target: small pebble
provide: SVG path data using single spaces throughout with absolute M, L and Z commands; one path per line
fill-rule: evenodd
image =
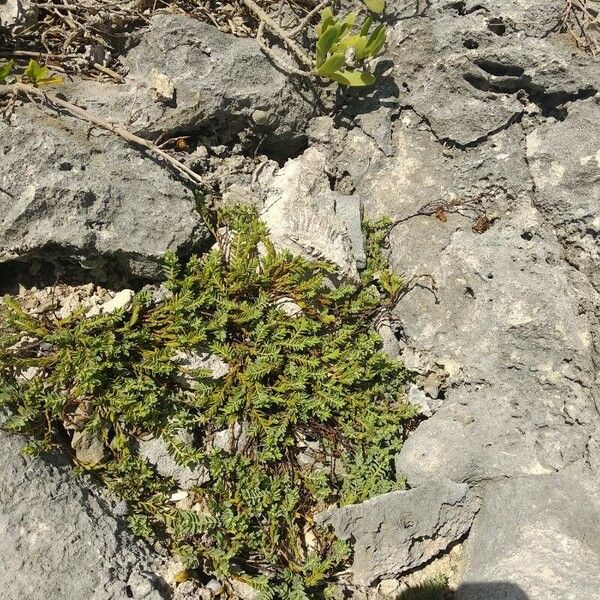
M 267 125 L 269 121 L 269 117 L 268 113 L 262 110 L 255 110 L 252 114 L 252 119 L 256 125 Z
M 188 492 L 184 491 L 180 491 L 175 493 L 171 496 L 171 501 L 174 502 L 178 502 L 183 500 L 187 498 L 189 494 Z
M 221 594 L 222 593 L 224 588 L 223 587 L 222 583 L 218 581 L 219 580 L 212 578 L 205 586 L 205 588 L 209 590 L 212 594 L 217 595 Z

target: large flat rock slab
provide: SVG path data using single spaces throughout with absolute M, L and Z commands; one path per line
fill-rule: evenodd
M 103 497 L 81 486 L 66 469 L 57 467 L 40 459 L 32 460 L 21 456 L 22 439 L 0 431 L 0 589 L 3 600 L 127 600 L 162 600 L 169 597 L 156 572 L 159 565 L 149 554 L 149 548 L 134 539 L 126 530 L 125 522 L 111 514 L 111 509 Z
M 477 500 L 466 484 L 458 484 L 446 479 L 440 479 L 413 490 L 404 490 L 381 495 L 363 503 L 330 510 L 319 516 L 319 523 L 331 526 L 341 540 L 352 540 L 354 550 L 352 567 L 353 579 L 357 585 L 367 586 L 381 579 L 393 577 L 422 565 L 439 554 L 467 533 L 479 507 Z
M 88 124 L 69 117 L 47 114 L 30 105 L 16 110 L 9 123 L 0 122 L 0 263 L 42 260 L 76 264 L 101 282 L 109 272 L 148 280 L 160 276 L 165 252 L 170 251 L 187 254 L 207 241 L 207 232 L 195 208 L 192 191 L 163 165 L 115 135 L 97 130 L 90 132 Z
M 529 477 L 494 483 L 485 490 L 486 501 L 471 534 L 469 564 L 465 577 L 465 587 L 458 592 L 456 600 L 474 600 L 513 599 L 512 595 L 484 597 L 476 591 L 477 586 L 496 581 L 503 581 L 527 590 L 529 599 L 542 598 L 566 600 L 596 599 L 600 586 L 600 535 L 597 525 L 600 515 L 598 480 L 594 484 L 584 466 L 578 466 L 553 475 Z M 492 530 L 497 533 L 493 536 L 489 535 Z

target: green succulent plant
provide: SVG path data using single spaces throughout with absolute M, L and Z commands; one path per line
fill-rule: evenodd
M 363 2 L 370 11 L 374 13 L 379 14 L 383 12 L 385 8 L 385 0 L 363 0 Z
M 11 60 L 4 64 L 5 65 L 0 66 L 0 83 L 4 83 L 6 80 L 11 74 L 13 70 L 15 64 L 13 60 Z
M 317 40 L 316 47 L 316 62 L 315 71 L 317 75 L 333 80 L 343 85 L 354 87 L 368 86 L 375 82 L 375 76 L 363 68 L 366 61 L 379 55 L 386 41 L 386 33 L 384 25 L 378 25 L 372 29 L 374 19 L 369 15 L 358 28 L 357 25 L 357 13 L 351 13 L 342 19 L 336 17 L 329 6 L 322 13 L 321 21 L 316 29 Z M 365 3 L 379 9 L 382 3 L 371 0 Z
M 51 73 L 48 67 L 40 65 L 36 60 L 32 59 L 24 73 L 30 83 L 35 86 L 62 83 L 63 80 L 61 76 L 51 74 Z
M 43 85 L 55 84 L 62 83 L 63 79 L 61 76 L 53 74 L 47 66 L 41 66 L 36 60 L 32 59 L 21 76 L 16 76 L 16 81 L 22 81 L 24 76 L 26 82 L 36 87 Z M 0 83 L 5 83 L 13 74 L 15 67 L 15 60 L 9 60 L 8 62 L 0 66 Z

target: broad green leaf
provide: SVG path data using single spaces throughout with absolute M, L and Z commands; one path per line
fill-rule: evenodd
M 341 33 L 342 35 L 347 31 L 353 27 L 356 21 L 357 15 L 356 13 L 349 13 L 341 22 Z
M 353 12 L 350 12 L 342 21 L 343 24 L 348 26 L 349 27 L 353 27 L 356 22 L 357 16 L 357 14 Z
M 373 18 L 370 14 L 365 20 L 363 23 L 359 32 L 359 35 L 364 36 L 368 36 L 368 33 L 371 26 L 373 22 Z
M 42 66 L 32 58 L 25 72 L 25 75 L 34 86 L 54 84 L 62 83 L 63 79 L 61 76 L 55 75 L 51 75 L 48 67 Z
M 361 71 L 339 70 L 332 74 L 330 77 L 337 82 L 350 87 L 363 87 L 371 85 L 377 80 L 374 75 L 368 72 Z
M 377 56 L 383 47 L 385 43 L 386 39 L 386 33 L 384 25 L 379 25 L 372 33 L 369 39 L 367 46 L 365 50 L 365 57 L 373 57 Z
M 25 75 L 29 80 L 32 84 L 36 85 L 39 81 L 45 77 L 49 68 L 41 66 L 35 59 L 31 59 L 25 72 Z
M 342 67 L 345 63 L 345 57 L 343 52 L 339 52 L 341 53 L 336 53 L 330 56 L 316 71 L 317 74 L 324 77 L 329 77 L 336 71 Z
M 323 11 L 321 15 L 321 20 L 319 24 L 316 28 L 316 32 L 317 38 L 320 38 L 325 31 L 330 27 L 336 23 L 336 19 L 332 10 L 328 5 Z
M 385 8 L 385 0 L 363 0 L 364 3 L 370 11 L 377 14 L 382 13 Z
M 2 82 L 11 74 L 14 67 L 14 60 L 11 60 L 7 62 L 7 63 L 0 67 L 0 82 Z
M 341 25 L 336 24 L 325 31 L 322 36 L 318 39 L 316 47 L 316 64 L 318 69 L 325 61 L 328 53 L 334 44 L 339 41 L 341 34 Z
M 353 48 L 355 52 L 355 58 L 359 60 L 363 59 L 368 40 L 366 37 L 357 35 L 345 37 L 340 43 L 339 46 L 339 51 L 345 52 L 348 48 Z
M 365 59 L 368 55 L 366 51 L 368 41 L 366 37 L 360 36 L 354 46 L 355 52 L 355 59 L 360 61 Z

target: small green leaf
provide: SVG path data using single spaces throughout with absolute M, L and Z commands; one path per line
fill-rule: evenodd
M 325 31 L 322 36 L 318 39 L 316 47 L 316 64 L 318 69 L 325 61 L 328 53 L 334 44 L 339 41 L 341 34 L 341 25 L 336 24 Z
M 337 82 L 350 87 L 363 87 L 371 85 L 377 80 L 374 75 L 368 72 L 361 71 L 339 70 L 332 74 L 330 77 Z
M 64 80 L 62 76 L 56 75 L 52 76 L 49 76 L 44 78 L 39 81 L 37 85 L 43 85 L 58 84 L 63 83 Z
M 360 30 L 359 33 L 360 36 L 368 36 L 368 33 L 371 26 L 373 22 L 373 18 L 370 14 L 365 20 L 362 25 Z
M 24 75 L 27 77 L 31 84 L 35 86 L 62 83 L 63 79 L 61 76 L 55 75 L 51 75 L 48 67 L 42 66 L 35 60 L 31 59 Z
M 353 27 L 356 22 L 357 17 L 357 13 L 351 12 L 342 20 L 342 24 L 348 27 Z
M 366 50 L 367 46 L 367 37 L 360 37 L 355 46 L 354 45 L 355 51 L 355 59 L 361 61 L 368 57 Z
M 316 28 L 316 34 L 317 38 L 320 38 L 324 32 L 337 22 L 336 21 L 332 9 L 328 5 L 321 14 L 321 20 L 319 24 Z
M 345 58 L 344 53 L 335 53 L 328 58 L 316 71 L 317 74 L 323 77 L 329 77 L 336 71 L 342 67 L 345 63 Z
M 338 50 L 344 52 L 350 48 L 354 48 L 354 55 L 357 60 L 361 60 L 366 57 L 365 53 L 367 45 L 368 39 L 367 37 L 356 35 L 345 37 L 340 43 Z
M 357 13 L 350 13 L 341 21 L 341 34 L 344 35 L 346 31 L 350 30 L 354 27 L 357 17 Z
M 379 25 L 372 33 L 365 49 L 365 57 L 374 57 L 378 55 L 383 47 L 385 43 L 386 39 L 386 33 L 384 25 Z
M 366 5 L 368 9 L 374 13 L 378 14 L 382 13 L 385 8 L 385 0 L 363 0 L 364 4 Z
M 0 67 L 0 82 L 4 82 L 8 76 L 10 76 L 14 67 L 14 60 L 10 60 L 5 64 L 1 66 Z
M 25 75 L 33 85 L 37 85 L 38 81 L 42 79 L 48 70 L 47 67 L 42 67 L 35 59 L 31 59 L 25 72 Z

